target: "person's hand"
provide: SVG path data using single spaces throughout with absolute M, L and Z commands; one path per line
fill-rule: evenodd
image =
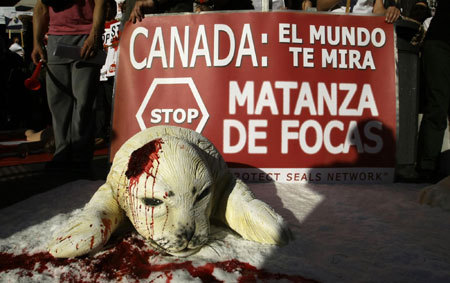
M 80 54 L 82 59 L 85 60 L 94 56 L 95 56 L 99 49 L 100 38 L 97 36 L 92 31 L 86 39 L 81 49 L 81 53 Z
M 391 6 L 387 8 L 385 16 L 385 21 L 388 23 L 392 23 L 396 21 L 399 18 L 400 14 L 400 10 L 394 6 Z
M 141 22 L 144 18 L 146 13 L 150 13 L 154 11 L 155 11 L 156 7 L 155 2 L 152 0 L 144 0 L 140 1 L 136 1 L 135 5 L 130 15 L 129 21 L 133 23 L 133 24 L 137 22 L 137 21 Z
M 194 5 L 194 12 L 196 13 L 200 13 L 204 11 L 210 11 L 214 10 L 209 6 L 207 5 L 197 4 L 199 5 Z
M 302 3 L 302 10 L 306 11 L 307 10 L 310 8 L 312 8 L 312 2 L 309 0 L 303 0 Z
M 44 62 L 46 62 L 45 57 L 45 53 L 41 45 L 35 45 L 33 48 L 31 55 L 31 58 L 34 64 L 37 65 L 41 60 Z

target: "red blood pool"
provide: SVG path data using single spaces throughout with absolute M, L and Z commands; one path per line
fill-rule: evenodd
M 167 264 L 151 264 L 152 257 L 159 261 L 159 253 L 149 249 L 146 243 L 142 240 L 131 236 L 124 239 L 112 248 L 93 257 L 70 259 L 56 259 L 47 252 L 15 255 L 6 253 L 0 253 L 0 273 L 16 269 L 22 269 L 17 274 L 22 277 L 33 277 L 33 271 L 38 273 L 47 272 L 52 275 L 51 268 L 72 265 L 71 271 L 62 273 L 56 280 L 71 282 L 93 282 L 101 280 L 120 281 L 125 276 L 132 280 L 148 279 L 153 272 L 162 272 L 157 278 L 162 279 L 165 275 L 167 283 L 172 281 L 174 270 L 186 270 L 192 277 L 200 279 L 204 282 L 216 282 L 220 281 L 212 274 L 216 268 L 229 273 L 237 272 L 242 275 L 238 278 L 238 282 L 272 281 L 283 280 L 293 282 L 317 282 L 297 275 L 289 275 L 269 272 L 262 269 L 258 269 L 250 264 L 233 259 L 233 260 L 211 263 L 195 267 L 191 261 L 165 263 Z

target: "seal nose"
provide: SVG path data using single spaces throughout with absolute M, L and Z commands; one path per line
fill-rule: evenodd
M 192 238 L 194 234 L 194 230 L 192 229 L 188 229 L 190 230 L 186 230 L 185 233 L 185 237 L 187 242 L 189 242 Z

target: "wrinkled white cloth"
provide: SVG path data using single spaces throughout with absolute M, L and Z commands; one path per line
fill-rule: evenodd
M 10 51 L 16 53 L 23 58 L 24 56 L 24 50 L 21 45 L 20 45 L 17 43 L 13 43 L 9 48 Z
M 375 0 L 358 0 L 354 6 L 353 5 L 352 13 L 359 14 L 368 14 L 372 13 L 374 4 L 375 4 Z M 346 7 L 344 3 L 340 7 L 332 10 L 332 12 L 339 13 L 345 13 Z M 342 4 L 344 1 L 341 1 Z

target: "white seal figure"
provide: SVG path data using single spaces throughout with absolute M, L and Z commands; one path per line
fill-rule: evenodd
M 190 255 L 196 252 L 208 241 L 210 226 L 210 219 L 215 219 L 225 224 L 246 239 L 262 243 L 283 244 L 289 242 L 290 232 L 282 218 L 269 205 L 255 198 L 247 186 L 230 172 L 220 154 L 211 142 L 201 135 L 189 129 L 171 126 L 155 126 L 140 132 L 125 142 L 116 154 L 105 184 L 100 187 L 80 213 L 71 218 L 66 225 L 49 245 L 49 252 L 54 256 L 63 258 L 80 256 L 98 251 L 105 245 L 113 231 L 128 217 L 135 228 L 158 251 L 181 257 Z

